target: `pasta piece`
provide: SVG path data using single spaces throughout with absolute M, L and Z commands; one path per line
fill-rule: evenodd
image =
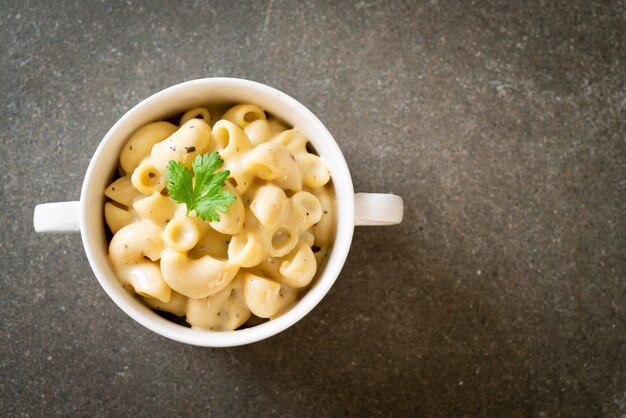
M 118 231 L 113 237 L 109 246 L 109 255 L 116 273 L 122 284 L 130 284 L 137 294 L 157 299 L 163 302 L 169 302 L 171 295 L 171 290 L 162 278 L 161 271 L 155 261 L 160 259 L 163 243 L 161 238 L 162 228 L 153 223 L 147 222 L 129 224 Z
M 161 121 L 148 124 L 136 131 L 126 143 L 120 154 L 120 164 L 125 173 L 132 173 L 144 158 L 149 155 L 153 145 L 162 141 L 171 135 L 177 130 L 176 126 L 168 122 Z
M 308 140 L 305 136 L 295 129 L 291 129 L 280 133 L 272 140 L 283 145 L 284 145 L 294 157 L 299 167 L 303 183 L 305 187 L 315 188 L 322 187 L 330 180 L 330 172 L 320 157 L 307 151 L 306 147 Z
M 323 188 L 319 188 L 317 189 L 312 189 L 311 193 L 316 196 L 321 205 L 322 215 L 320 219 L 312 226 L 311 230 L 315 237 L 315 242 L 318 247 L 329 247 L 334 240 L 335 222 L 334 203 L 335 199 L 333 189 Z
M 185 217 L 177 217 L 168 223 L 163 233 L 163 242 L 169 247 L 182 252 L 192 249 L 197 243 L 199 239 L 199 230 L 195 223 L 192 219 Z
M 253 314 L 262 318 L 272 318 L 283 312 L 296 298 L 297 292 L 269 279 L 249 273 L 244 273 L 243 292 L 244 298 L 248 307 Z
M 188 298 L 172 290 L 170 300 L 167 302 L 163 302 L 157 299 L 152 298 L 144 296 L 142 297 L 145 303 L 152 308 L 155 309 L 171 313 L 177 316 L 181 317 L 185 316 L 186 309 L 187 303 Z
M 238 328 L 250 318 L 251 313 L 247 306 L 243 297 L 243 281 L 242 277 L 238 275 L 227 287 L 215 294 L 207 298 L 193 299 L 188 299 L 186 310 L 186 321 L 194 328 L 219 331 L 229 331 Z
M 166 187 L 166 180 L 163 174 L 149 161 L 144 161 L 133 172 L 131 179 L 132 185 L 140 192 L 146 195 L 149 195 L 155 193 L 159 193 Z
M 275 135 L 287 129 L 287 127 L 281 122 L 273 118 L 268 118 L 268 123 L 274 135 Z
M 282 257 L 293 249 L 297 245 L 298 239 L 298 235 L 297 230 L 292 227 L 284 224 L 273 232 L 269 241 L 268 251 L 271 256 L 276 257 Z
M 245 193 L 248 188 L 252 185 L 254 178 L 251 172 L 247 171 L 242 162 L 244 155 L 254 147 L 239 126 L 227 120 L 219 120 L 213 127 L 212 134 L 217 149 L 220 153 L 221 158 L 225 161 L 222 168 L 230 171 L 230 175 L 240 193 Z
M 104 212 L 105 220 L 110 229 L 113 234 L 117 233 L 120 229 L 134 221 L 134 217 L 128 210 L 120 208 L 110 202 L 105 203 Z
M 311 247 L 313 246 L 315 237 L 314 236 L 309 230 L 308 230 L 301 234 L 300 238 L 300 242 L 302 242 Z
M 220 120 L 212 127 L 212 133 L 216 146 L 219 151 L 222 158 L 226 160 L 245 152 L 253 148 L 252 144 L 246 135 L 239 126 L 226 120 Z
M 264 180 L 272 181 L 278 186 L 287 190 L 300 191 L 302 187 L 300 172 L 293 156 L 289 152 L 285 146 L 274 142 L 267 142 L 261 144 L 248 153 L 244 160 L 244 165 L 250 173 Z
M 273 138 L 272 141 L 283 145 L 288 148 L 290 152 L 305 150 L 307 140 L 305 136 L 298 131 L 294 129 L 289 129 L 282 131 Z
M 236 198 L 236 199 L 230 206 L 226 213 L 220 213 L 220 220 L 210 222 L 210 226 L 217 231 L 224 234 L 236 234 L 240 232 L 244 224 L 245 210 L 240 193 L 228 182 L 225 185 L 225 189 L 231 192 Z
M 263 277 L 279 282 L 283 281 L 282 280 L 281 274 L 279 271 L 280 264 L 282 263 L 283 258 L 274 257 L 268 256 L 262 260 L 259 264 L 249 269 L 248 272 Z
M 180 120 L 179 125 L 183 125 L 190 120 L 194 118 L 203 119 L 208 125 L 212 125 L 212 118 L 210 113 L 207 108 L 202 107 L 198 107 L 184 113 Z
M 322 217 L 317 223 L 312 226 L 310 230 L 315 235 L 315 244 L 312 248 L 319 268 L 325 262 L 330 250 L 332 244 L 334 240 L 335 226 L 336 221 L 335 216 L 334 201 L 335 203 L 334 192 L 332 188 L 324 187 L 325 188 L 312 189 L 311 193 L 315 195 L 320 202 L 322 209 Z
M 178 205 L 172 199 L 157 192 L 155 192 L 149 196 L 136 201 L 133 205 L 134 210 L 140 217 L 151 220 L 159 224 L 163 224 L 163 225 L 173 217 Z
M 251 123 L 244 128 L 244 132 L 254 146 L 256 146 L 262 143 L 270 140 L 274 134 L 273 130 L 268 121 L 263 119 L 259 119 Z
M 133 186 L 130 175 L 118 178 L 105 189 L 104 194 L 112 200 L 121 204 L 127 207 L 131 207 L 133 203 L 141 194 Z
M 296 288 L 306 287 L 312 280 L 317 270 L 316 260 L 310 246 L 303 243 L 288 255 L 281 264 L 279 270 L 282 276 L 281 284 Z
M 195 212 L 191 212 L 188 216 L 186 212 L 187 209 L 185 204 L 178 204 L 176 210 L 172 219 L 181 218 L 187 219 L 193 222 L 198 230 L 199 240 L 195 247 L 197 247 L 202 240 L 208 238 L 205 236 L 209 235 L 214 238 L 219 239 L 218 237 L 224 237 L 224 240 L 228 241 L 230 236 L 223 234 L 219 233 L 212 228 L 209 224 L 198 217 Z M 214 255 L 217 258 L 226 258 L 226 255 L 221 256 L 219 255 Z M 191 257 L 193 258 L 198 258 L 202 255 Z M 203 255 L 210 254 L 208 253 L 202 254 Z M 228 245 L 225 242 L 224 245 Z M 213 255 L 211 252 L 210 255 Z
M 303 191 L 297 193 L 291 197 L 291 209 L 288 222 L 291 225 L 298 231 L 303 231 L 309 229 L 311 226 L 320 221 L 322 214 L 322 208 L 318 199 L 311 193 Z
M 268 184 L 257 188 L 253 195 L 249 207 L 264 228 L 268 231 L 274 231 L 279 225 L 283 223 L 289 212 L 289 200 L 282 189 L 272 184 Z
M 172 135 L 165 140 L 154 145 L 151 152 L 149 160 L 152 165 L 161 173 L 165 173 L 167 163 L 172 160 L 182 163 L 185 167 L 190 168 L 197 155 L 201 155 L 214 150 L 212 140 L 211 129 L 205 121 L 200 119 L 191 119 L 183 125 Z
M 251 123 L 257 120 L 265 120 L 266 116 L 263 110 L 259 106 L 251 104 L 241 104 L 233 107 L 226 111 L 222 117 L 222 118 L 236 124 L 242 129 L 246 127 Z
M 189 257 L 195 259 L 200 258 L 206 255 L 210 255 L 211 257 L 225 259 L 229 258 L 228 253 L 228 247 L 231 240 L 231 235 L 222 234 L 209 227 L 205 231 L 200 233 L 201 237 L 195 247 L 188 252 Z M 208 226 L 205 222 L 200 221 L 200 223 Z M 238 264 L 232 260 L 228 261 Z
M 240 233 L 234 235 L 230 241 L 228 248 L 228 260 L 242 267 L 251 267 L 258 264 L 268 255 L 267 244 L 267 235 L 260 226 L 258 221 L 252 213 L 248 211 L 245 215 L 245 226 Z
M 198 259 L 192 259 L 186 254 L 167 247 L 161 254 L 161 271 L 164 279 L 169 286 L 174 290 L 186 296 L 193 298 L 201 298 L 209 296 L 218 292 L 228 285 L 232 280 L 239 269 L 239 266 L 229 262 L 216 259 L 210 256 L 204 256 Z
M 304 186 L 312 188 L 319 188 L 327 184 L 330 179 L 330 172 L 319 156 L 309 153 L 296 154 L 296 158 L 301 169 L 303 182 Z
M 233 236 L 228 247 L 228 260 L 242 267 L 252 267 L 260 263 L 267 254 L 265 247 L 259 234 L 251 231 L 247 231 Z

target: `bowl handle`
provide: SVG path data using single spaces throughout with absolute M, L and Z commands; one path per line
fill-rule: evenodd
M 61 202 L 40 204 L 35 207 L 34 214 L 34 228 L 36 232 L 76 232 L 80 230 L 79 225 L 79 201 L 71 201 L 69 202 Z
M 401 223 L 403 218 L 403 201 L 402 197 L 392 194 L 370 193 L 355 193 L 355 225 L 392 225 Z

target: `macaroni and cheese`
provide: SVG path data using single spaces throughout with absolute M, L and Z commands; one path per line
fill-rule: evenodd
M 119 176 L 103 191 L 108 199 L 104 207 L 105 220 L 113 235 L 109 247 L 110 262 L 122 285 L 139 296 L 149 307 L 183 317 L 194 328 L 224 331 L 259 323 L 259 318 L 274 318 L 291 307 L 310 285 L 329 252 L 334 236 L 334 192 L 328 168 L 308 144 L 308 139 L 300 132 L 267 115 L 260 107 L 252 104 L 239 104 L 223 112 L 217 107 L 193 109 L 183 114 L 178 125 L 167 121 L 154 122 L 142 127 L 131 136 L 120 153 Z M 186 205 L 170 198 L 166 185 L 166 166 L 171 159 L 190 169 L 196 156 L 218 151 L 230 176 L 223 187 L 236 197 L 218 221 L 204 222 L 192 211 L 188 216 Z

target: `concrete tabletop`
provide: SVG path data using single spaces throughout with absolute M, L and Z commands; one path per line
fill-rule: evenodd
M 291 2 L 280 0 L 249 2 L 84 1 L 4 1 L 0 4 L 2 210 L 0 214 L 1 306 L 0 403 L 3 416 L 492 416 L 624 416 L 626 410 L 626 4 L 618 1 L 423 1 Z M 36 203 L 77 199 L 89 159 L 105 133 L 128 109 L 150 94 L 181 81 L 212 76 L 242 77 L 269 84 L 299 99 L 323 121 L 344 151 L 357 191 L 393 192 L 405 198 L 405 219 L 398 227 L 358 227 L 345 268 L 329 294 L 310 315 L 281 334 L 253 345 L 227 349 L 191 347 L 162 338 L 127 317 L 106 295 L 91 272 L 78 234 L 37 235 L 31 222 Z

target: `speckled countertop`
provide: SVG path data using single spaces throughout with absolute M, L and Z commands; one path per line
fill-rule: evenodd
M 456 1 L 175 2 L 130 0 L 123 2 L 86 2 L 2 1 L 0 8 L 2 209 L 0 213 L 1 311 L 0 403 L 6 416 L 423 416 L 624 416 L 626 410 L 626 7 L 624 2 L 576 1 Z M 330 293 L 308 317 L 278 336 L 253 345 L 229 349 L 196 348 L 167 340 L 136 324 L 111 302 L 92 274 L 77 234 L 36 235 L 31 222 L 35 203 L 77 199 L 91 153 L 114 122 L 141 99 L 176 82 L 208 76 L 236 76 L 267 83 L 299 99 L 323 120 L 344 151 L 358 191 L 396 192 L 406 200 L 405 222 L 399 226 L 357 228 L 346 267 Z

